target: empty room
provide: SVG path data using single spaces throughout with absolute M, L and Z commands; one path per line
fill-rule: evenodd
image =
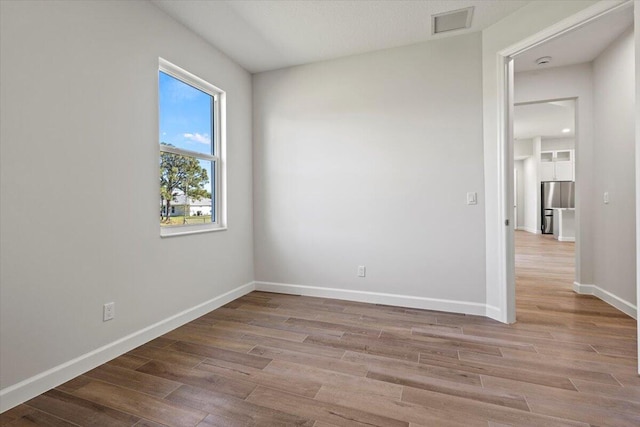
M 108 0 L 1 0 L 0 5 L 0 424 L 4 426 L 487 426 L 640 426 L 640 383 L 638 355 L 638 250 L 640 174 L 640 72 L 640 3 L 633 1 L 446 0 L 442 1 Z M 565 205 L 544 202 L 553 187 L 571 189 Z

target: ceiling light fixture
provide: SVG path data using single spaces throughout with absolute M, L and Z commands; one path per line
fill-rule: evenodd
M 571 129 L 567 128 L 563 128 L 565 129 L 562 129 L 562 133 L 567 133 L 571 132 Z
M 552 57 L 548 56 L 546 56 L 536 59 L 535 63 L 540 66 L 540 65 L 544 65 L 548 64 L 552 61 Z

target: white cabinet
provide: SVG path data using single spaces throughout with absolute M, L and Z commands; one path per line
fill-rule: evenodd
M 540 153 L 540 181 L 575 181 L 574 164 L 574 150 L 559 150 L 557 151 L 545 151 Z
M 566 161 L 560 162 L 555 162 L 555 181 L 574 181 L 573 166 L 572 162 Z
M 554 181 L 555 173 L 555 164 L 551 162 L 541 162 L 540 165 L 540 180 L 543 181 Z

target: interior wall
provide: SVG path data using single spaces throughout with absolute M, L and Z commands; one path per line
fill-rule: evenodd
M 256 281 L 408 296 L 410 300 L 423 299 L 424 304 L 441 304 L 437 299 L 485 306 L 484 203 L 482 161 L 481 37 L 478 33 L 254 75 L 254 197 Z M 478 192 L 478 205 L 466 205 L 466 192 Z M 357 265 L 366 265 L 366 278 L 358 278 Z
M 503 170 L 500 136 L 503 132 L 498 115 L 503 110 L 502 105 L 503 101 L 500 95 L 502 89 L 497 86 L 506 72 L 498 60 L 500 52 L 534 35 L 596 3 L 592 1 L 546 1 L 544 2 L 531 2 L 482 32 L 483 119 L 484 163 L 486 210 L 486 261 L 487 305 L 493 309 L 487 313 L 492 317 L 507 322 L 515 322 L 515 295 L 512 291 L 514 287 L 506 285 L 509 277 L 505 277 L 505 266 L 507 258 L 513 250 L 504 239 L 503 229 L 505 217 L 501 200 L 502 188 L 501 174 Z
M 517 220 L 516 227 L 519 229 L 524 229 L 525 225 L 525 179 L 526 181 L 525 172 L 525 160 L 516 160 L 514 163 L 514 168 L 517 174 L 517 186 L 516 193 L 517 197 L 516 201 L 517 211 Z
M 542 137 L 535 137 L 533 140 L 533 154 L 532 159 L 535 159 L 534 165 L 535 171 L 535 179 L 528 187 L 535 196 L 535 198 L 532 203 L 529 203 L 528 208 L 529 216 L 534 219 L 531 221 L 535 224 L 535 232 L 538 233 L 538 230 L 541 230 L 542 223 L 542 219 L 540 211 L 542 194 L 541 187 L 541 174 L 538 159 L 541 158 L 542 144 Z
M 593 284 L 634 306 L 636 299 L 636 243 L 635 214 L 635 95 L 633 90 L 635 83 L 635 65 L 633 28 L 629 28 L 624 34 L 613 42 L 593 63 L 594 113 L 594 148 L 593 191 L 592 210 L 594 214 L 594 229 Z M 603 201 L 604 191 L 609 193 L 610 202 L 606 205 Z
M 523 226 L 525 231 L 532 233 L 538 233 L 539 228 L 538 221 L 539 212 L 538 205 L 539 201 L 538 200 L 538 163 L 535 157 L 532 156 L 524 160 L 524 222 Z
M 0 387 L 6 388 L 122 338 L 253 280 L 252 230 L 251 75 L 148 2 L 1 2 L 0 7 L 1 150 L 0 163 L 0 279 Z M 228 231 L 160 239 L 159 223 L 158 140 L 158 57 L 163 57 L 227 91 Z M 115 301 L 115 320 L 102 322 L 103 303 Z
M 578 142 L 575 147 L 576 175 L 576 228 L 580 229 L 576 236 L 576 281 L 580 283 L 589 284 L 593 283 L 593 220 L 592 216 L 594 151 L 593 132 L 594 113 L 593 108 L 593 73 L 591 63 L 582 64 L 516 73 L 514 80 L 514 94 L 515 102 L 531 102 L 557 99 L 576 98 L 576 106 L 577 128 L 576 138 Z
M 567 150 L 571 149 L 575 149 L 575 138 L 543 138 L 542 143 L 541 150 L 544 151 Z
M 533 139 L 519 139 L 514 141 L 514 158 L 533 155 Z

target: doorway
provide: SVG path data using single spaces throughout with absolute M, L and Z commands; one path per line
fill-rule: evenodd
M 610 166 L 615 163 L 614 159 L 601 160 L 599 155 L 605 155 L 607 149 L 602 141 L 608 142 L 612 140 L 593 130 L 593 118 L 598 112 L 598 103 L 593 98 L 606 99 L 602 89 L 606 84 L 594 84 L 593 79 L 605 73 L 612 57 L 610 50 L 618 47 L 620 38 L 633 39 L 633 3 L 629 2 L 595 14 L 589 18 L 575 17 L 567 20 L 564 28 L 557 28 L 554 36 L 541 36 L 539 40 L 529 39 L 528 46 L 520 46 L 501 52 L 505 60 L 504 104 L 505 154 L 502 166 L 506 169 L 502 203 L 509 218 L 512 214 L 514 185 L 513 177 L 514 161 L 512 154 L 515 147 L 511 132 L 514 104 L 549 99 L 566 99 L 575 98 L 578 119 L 575 127 L 584 148 L 578 147 L 575 153 L 575 175 L 583 188 L 577 190 L 575 223 L 576 233 L 575 278 L 573 288 L 576 292 L 593 294 L 633 317 L 637 317 L 635 268 L 637 262 L 635 247 L 635 213 L 633 203 L 629 203 L 630 209 L 622 204 L 610 210 L 610 194 L 608 190 L 616 182 L 624 182 L 616 169 Z M 623 217 L 627 231 L 626 236 L 619 232 L 619 238 L 610 244 L 609 249 L 614 255 L 617 251 L 629 254 L 622 282 L 626 281 L 627 289 L 615 289 L 621 294 L 627 292 L 623 298 L 598 286 L 599 281 L 607 281 L 607 274 L 617 274 L 602 263 L 601 272 L 595 272 L 594 262 L 599 260 L 594 254 L 598 249 L 597 243 L 605 238 L 602 229 L 617 227 L 616 220 Z M 514 69 L 518 60 L 524 60 L 528 58 L 536 66 L 546 66 L 559 58 L 560 62 L 549 68 L 558 68 L 556 81 L 542 87 L 538 85 L 528 98 L 518 88 L 517 83 L 519 79 L 517 69 L 514 77 Z M 505 230 L 504 237 L 507 250 L 506 271 L 506 316 L 509 321 L 515 321 L 515 280 L 513 249 L 515 228 Z M 601 38 L 606 40 L 600 49 L 580 49 L 576 44 L 587 31 L 593 32 L 596 28 Z M 633 131 L 625 130 L 629 150 L 625 156 L 622 151 L 617 152 L 629 161 L 621 163 L 625 169 L 630 169 L 632 177 L 636 169 L 633 150 L 634 143 Z M 592 172 L 602 173 L 607 167 L 614 178 L 609 182 L 605 179 L 589 179 Z M 574 55 L 566 53 L 590 51 L 592 56 L 576 63 Z M 618 188 L 625 196 L 635 202 L 635 188 Z M 626 93 L 633 94 L 636 82 L 634 75 L 627 80 Z M 542 72 L 529 74 L 529 78 L 540 80 Z M 552 55 L 540 54 L 544 49 L 551 49 Z M 614 212 L 621 216 L 616 219 Z M 603 119 L 600 123 L 608 123 Z
M 554 234 L 555 225 L 555 238 L 560 241 L 575 241 L 575 229 L 569 220 L 575 208 L 575 186 L 569 183 L 575 183 L 576 121 L 575 112 L 576 99 L 556 99 L 556 100 L 517 103 L 514 107 L 514 148 L 513 152 L 514 168 L 514 229 L 536 234 Z M 562 216 L 553 221 L 554 209 L 560 209 L 555 216 Z M 538 81 L 534 79 L 524 83 L 537 85 Z M 561 219 L 568 220 L 561 223 Z
M 540 311 L 539 306 L 543 296 L 551 299 L 554 304 L 572 304 L 570 296 L 575 276 L 575 218 L 576 214 L 575 189 L 578 185 L 575 179 L 576 126 L 576 98 L 516 103 L 514 107 L 513 119 L 514 207 L 514 235 L 516 298 L 516 310 Z M 524 70 L 523 88 L 519 85 L 522 75 L 516 74 L 514 89 L 516 93 L 521 89 L 526 92 L 532 92 L 528 86 L 541 84 L 535 76 L 527 76 Z M 554 74 L 554 70 L 547 70 L 548 75 Z

